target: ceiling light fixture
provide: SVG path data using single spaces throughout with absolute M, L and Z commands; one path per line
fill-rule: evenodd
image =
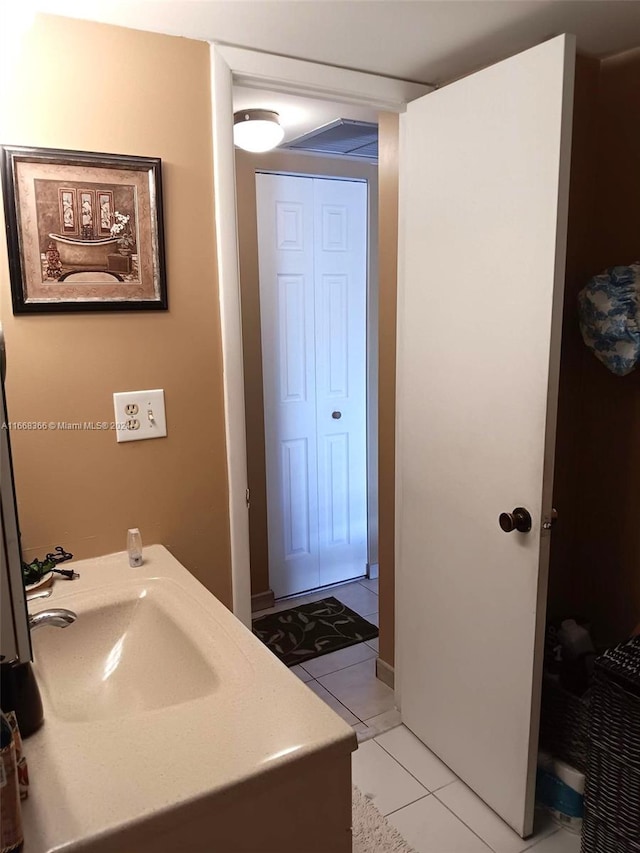
M 234 124 L 233 133 L 235 146 L 254 153 L 267 151 L 276 147 L 284 137 L 284 131 L 279 122 L 279 116 L 277 112 L 260 109 L 251 109 L 234 112 Z

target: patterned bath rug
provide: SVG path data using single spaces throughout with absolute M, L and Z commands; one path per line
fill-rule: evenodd
M 403 838 L 396 828 L 392 826 L 373 804 L 369 796 L 365 795 L 354 785 L 352 789 L 352 845 L 353 853 L 417 853 Z
M 378 628 L 344 605 L 333 596 L 316 602 L 304 604 L 282 611 L 256 618 L 253 622 L 253 632 L 286 666 L 292 666 L 378 636 Z

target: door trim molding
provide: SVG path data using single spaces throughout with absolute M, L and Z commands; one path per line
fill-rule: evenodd
M 232 605 L 234 614 L 248 627 L 251 621 L 251 601 L 248 510 L 246 505 L 247 467 L 238 244 L 236 211 L 235 162 L 233 139 L 233 107 L 232 88 L 235 82 L 259 88 L 364 105 L 391 112 L 403 112 L 408 102 L 433 90 L 431 86 L 254 51 L 210 42 L 214 203 L 218 285 L 222 344 L 225 427 L 231 555 Z
M 235 166 L 233 137 L 232 71 L 223 58 L 212 48 L 210 58 L 212 109 L 213 178 L 216 250 L 223 367 L 223 385 L 230 534 L 232 597 L 233 613 L 249 628 L 251 624 L 251 600 L 248 509 L 246 497 L 248 485 L 245 429 L 244 384 L 241 325 L 239 263 L 236 211 Z
M 259 52 L 244 48 L 215 43 L 211 46 L 230 68 L 234 84 L 280 92 L 364 105 L 391 112 L 403 112 L 407 102 L 433 90 L 433 86 L 344 68 L 331 66 L 285 56 Z

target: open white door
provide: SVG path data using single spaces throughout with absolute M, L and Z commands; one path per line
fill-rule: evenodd
M 400 259 L 398 332 L 397 577 L 397 685 L 404 723 L 523 837 L 532 831 L 549 541 L 543 524 L 550 519 L 569 175 L 575 39 L 564 35 L 410 103 L 401 121 Z M 530 533 L 501 531 L 498 515 L 524 506 L 533 518 Z

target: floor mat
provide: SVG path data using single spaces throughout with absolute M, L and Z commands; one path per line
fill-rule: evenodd
M 304 604 L 253 619 L 253 632 L 286 666 L 292 666 L 378 636 L 378 628 L 331 596 L 316 602 Z
M 371 802 L 357 787 L 353 785 L 352 794 L 352 827 L 353 853 L 417 853 L 414 849 L 410 847 L 397 830 L 382 816 Z

